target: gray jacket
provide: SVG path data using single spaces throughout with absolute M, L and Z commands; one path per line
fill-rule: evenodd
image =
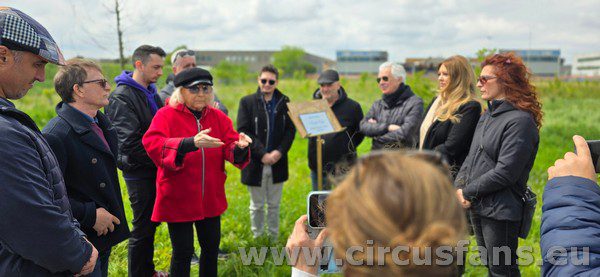
M 397 101 L 391 106 L 386 103 L 383 99 L 376 100 L 368 112 L 360 123 L 360 131 L 365 135 L 373 139 L 372 146 L 372 150 L 384 148 L 402 148 L 406 147 L 413 148 L 417 146 L 419 135 L 419 128 L 423 113 L 423 100 L 414 94 L 408 85 L 402 84 L 399 88 L 401 94 Z M 388 126 L 392 124 L 400 125 L 400 129 L 392 132 L 388 132 Z M 368 119 L 375 119 L 378 123 L 368 123 Z
M 459 172 L 455 181 L 455 186 L 463 189 L 463 196 L 472 203 L 471 210 L 484 217 L 499 220 L 520 221 L 522 216 L 523 202 L 521 198 L 526 188 L 527 181 L 537 153 L 539 141 L 539 132 L 532 115 L 525 111 L 519 110 L 507 101 L 493 101 L 486 112 L 481 117 L 475 130 L 469 153 Z

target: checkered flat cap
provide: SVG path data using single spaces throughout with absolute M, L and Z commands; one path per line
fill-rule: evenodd
M 40 23 L 21 11 L 10 7 L 0 7 L 0 44 L 12 50 L 27 51 L 40 56 L 48 62 L 60 65 L 65 65 L 65 60 L 57 44 L 49 33 Z

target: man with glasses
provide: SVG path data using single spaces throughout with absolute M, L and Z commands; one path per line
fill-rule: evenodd
M 175 74 L 176 75 L 182 71 L 189 68 L 193 68 L 197 66 L 196 62 L 195 51 L 186 49 L 181 49 L 174 52 L 171 56 L 171 61 L 173 73 L 169 75 L 166 82 L 166 86 L 162 88 L 158 94 L 164 104 L 168 97 L 170 97 L 175 89 L 173 82 Z M 228 114 L 228 110 L 222 103 L 218 98 L 216 94 L 213 91 L 214 101 L 214 106 L 223 112 L 227 115 Z
M 152 222 L 151 218 L 156 194 L 156 178 L 157 168 L 147 154 L 142 144 L 142 138 L 148 129 L 155 114 L 163 105 L 157 93 L 155 84 L 161 75 L 166 54 L 162 48 L 148 45 L 142 45 L 135 50 L 132 57 L 134 72 L 124 71 L 114 79 L 118 86 L 111 94 L 105 111 L 112 122 L 118 136 L 118 146 L 117 165 L 122 171 L 127 187 L 133 213 L 133 228 L 129 242 L 128 261 L 129 276 L 164 276 L 164 272 L 155 272 L 153 259 L 154 247 L 154 236 L 158 223 Z
M 419 128 L 423 112 L 423 100 L 412 92 L 411 88 L 404 83 L 406 79 L 406 72 L 404 68 L 401 64 L 394 62 L 386 62 L 380 65 L 377 80 L 378 85 L 382 93 L 382 98 L 374 102 L 371 108 L 362 120 L 360 124 L 360 131 L 367 136 L 373 139 L 372 146 L 372 150 L 387 148 L 414 148 L 417 146 L 419 137 Z
M 33 120 L 25 113 L 17 109 L 11 101 L 23 98 L 36 82 L 45 82 L 45 67 L 47 63 L 64 65 L 64 59 L 58 46 L 47 30 L 38 22 L 21 11 L 8 7 L 0 7 L 0 180 L 0 276 L 72 276 L 76 274 L 87 275 L 93 272 L 98 255 L 96 248 L 85 239 L 85 235 L 80 229 L 79 223 L 73 217 L 59 165 L 51 149 Z
M 322 160 L 323 164 L 323 190 L 331 190 L 331 185 L 327 177 L 331 175 L 336 176 L 353 164 L 357 157 L 356 150 L 359 145 L 364 139 L 364 135 L 359 132 L 359 124 L 363 117 L 363 112 L 360 104 L 349 98 L 346 92 L 339 82 L 339 75 L 337 71 L 333 70 L 326 70 L 321 73 L 317 80 L 319 87 L 313 94 L 313 99 L 325 99 L 328 103 L 342 127 L 347 128 L 342 132 L 321 136 L 324 142 L 322 150 L 323 152 Z M 318 179 L 316 153 L 316 139 L 310 137 L 308 147 L 308 160 L 311 171 L 311 179 L 313 191 L 318 190 Z
M 288 115 L 287 103 L 290 99 L 277 89 L 279 72 L 272 64 L 262 67 L 258 80 L 258 88 L 256 93 L 243 97 L 240 101 L 237 122 L 238 132 L 242 132 L 250 136 L 253 142 L 251 146 L 251 159 L 249 165 L 242 170 L 242 183 L 248 186 L 251 198 L 250 207 L 251 229 L 255 238 L 263 235 L 264 231 L 265 205 L 267 206 L 267 212 L 268 234 L 273 241 L 277 241 L 279 230 L 279 208 L 282 192 L 282 185 L 288 178 L 288 165 L 287 154 L 294 140 L 295 129 Z
M 56 107 L 57 116 L 51 120 L 42 131 L 57 158 L 65 183 L 69 200 L 74 217 L 79 221 L 87 237 L 99 251 L 98 262 L 101 276 L 108 276 L 108 262 L 112 247 L 128 238 L 130 233 L 124 211 L 116 165 L 117 147 L 117 134 L 110 121 L 100 110 L 109 103 L 110 85 L 103 75 L 100 67 L 92 61 L 74 59 L 67 62 L 66 66 L 60 67 L 54 79 L 54 88 L 62 100 Z

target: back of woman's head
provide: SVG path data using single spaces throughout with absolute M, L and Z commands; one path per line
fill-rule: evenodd
M 409 276 L 413 275 L 446 276 L 456 274 L 456 258 L 451 265 L 436 265 L 436 246 L 456 246 L 458 241 L 465 237 L 465 223 L 464 212 L 457 200 L 447 172 L 429 162 L 419 158 L 407 156 L 398 152 L 380 152 L 361 159 L 328 198 L 326 216 L 328 228 L 333 243 L 336 256 L 340 258 L 347 258 L 347 250 L 357 247 L 373 247 L 374 253 L 369 257 L 368 250 L 354 252 L 353 259 L 365 261 L 360 265 L 345 264 L 344 271 L 352 275 L 391 276 Z M 426 247 L 431 247 L 430 265 L 417 265 L 414 256 L 426 258 Z M 378 253 L 378 247 L 390 247 L 387 254 Z M 409 248 L 398 252 L 393 250 L 399 247 Z M 408 265 L 403 265 L 398 261 L 407 261 Z
M 482 68 L 489 65 L 494 68 L 493 72 L 497 77 L 500 88 L 505 94 L 506 100 L 514 105 L 519 109 L 531 113 L 538 127 L 541 128 L 543 115 L 542 110 L 542 106 L 539 101 L 535 86 L 530 82 L 531 74 L 521 58 L 513 53 L 505 53 L 488 56 L 481 65 Z
M 445 67 L 448 72 L 450 80 L 447 86 L 440 91 L 440 96 L 443 100 L 441 105 L 436 114 L 436 117 L 441 121 L 450 120 L 457 123 L 460 119 L 455 114 L 461 105 L 473 100 L 477 100 L 475 75 L 469 62 L 464 56 L 456 55 L 445 59 L 440 65 Z

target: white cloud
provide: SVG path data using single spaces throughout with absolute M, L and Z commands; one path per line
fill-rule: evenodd
M 276 50 L 285 45 L 297 45 L 314 54 L 335 58 L 335 51 L 342 49 L 373 50 L 388 50 L 391 59 L 402 61 L 407 57 L 447 56 L 455 54 L 472 55 L 480 48 L 547 48 L 560 49 L 569 62 L 574 54 L 597 51 L 600 44 L 600 18 L 596 15 L 600 7 L 600 1 L 591 0 L 579 1 L 536 0 L 528 1 L 513 0 L 500 2 L 455 0 L 447 1 L 426 0 L 368 1 L 349 0 L 341 1 L 308 0 L 302 1 L 250 0 L 193 1 L 177 0 L 167 2 L 156 0 L 123 1 L 123 20 L 126 54 L 142 43 L 158 45 L 169 51 L 181 44 L 198 49 Z M 114 57 L 118 56 L 114 14 L 106 8 L 114 5 L 112 0 L 93 1 L 77 0 L 26 0 L 22 1 L 7 1 L 5 5 L 17 7 L 38 20 L 51 32 L 67 56 Z

